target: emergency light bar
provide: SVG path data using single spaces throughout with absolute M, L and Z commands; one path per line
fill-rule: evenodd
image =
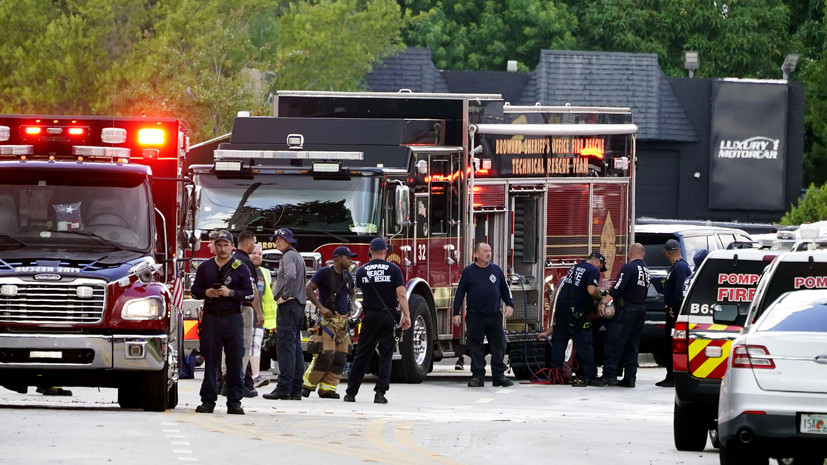
M 130 148 L 114 147 L 86 146 L 73 146 L 72 151 L 73 155 L 95 158 L 105 158 L 114 159 L 119 158 L 130 159 Z
M 163 129 L 151 128 L 144 128 L 139 130 L 138 136 L 138 140 L 140 144 L 149 145 L 162 145 L 164 142 L 164 137 L 165 135 Z
M 220 149 L 214 151 L 214 160 L 259 159 L 291 159 L 298 160 L 302 159 L 307 160 L 363 160 L 364 156 L 364 152 L 330 151 L 269 151 L 247 150 L 232 150 Z
M 34 151 L 33 145 L 0 145 L 0 155 L 10 155 L 17 156 L 28 155 L 32 155 Z

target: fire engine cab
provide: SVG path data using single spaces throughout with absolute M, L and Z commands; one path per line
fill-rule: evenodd
M 183 200 L 183 189 L 177 180 L 188 144 L 185 129 L 177 119 L 149 118 L 0 115 L 0 386 L 23 393 L 30 387 L 83 386 L 117 388 L 120 407 L 160 411 L 177 406 L 177 381 L 182 338 L 179 304 L 174 303 L 170 289 L 176 274 L 178 207 Z
M 397 381 L 422 382 L 435 361 L 463 353 L 464 330 L 451 325 L 451 307 L 462 268 L 472 263 L 474 243 L 490 242 L 496 262 L 508 273 L 516 310 L 507 323 L 511 342 L 533 340 L 550 322 L 550 299 L 557 281 L 569 267 L 597 249 L 608 258 L 609 274 L 623 264 L 632 233 L 634 182 L 634 127 L 629 109 L 509 106 L 496 94 L 446 94 L 279 91 L 273 117 L 236 117 L 229 140 L 217 146 L 213 163 L 190 166 L 199 208 L 190 229 L 203 241 L 194 262 L 209 256 L 205 249 L 208 230 L 253 231 L 264 249 L 273 247 L 268 238 L 280 227 L 290 228 L 298 239 L 297 249 L 304 254 L 308 275 L 331 262 L 334 249 L 344 243 L 357 254 L 356 265 L 368 262 L 368 242 L 377 235 L 389 239 L 389 260 L 400 266 L 405 277 L 412 321 L 396 352 L 392 377 Z M 519 376 L 530 376 L 537 368 L 517 356 L 525 351 L 520 344 L 509 344 L 512 364 Z

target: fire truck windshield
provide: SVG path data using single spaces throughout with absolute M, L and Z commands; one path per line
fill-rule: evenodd
M 141 175 L 108 173 L 106 177 L 98 177 L 92 184 L 88 174 L 80 172 L 72 173 L 65 170 L 35 169 L 0 172 L 0 234 L 4 239 L 0 240 L 0 247 L 49 247 L 53 246 L 104 249 L 113 248 L 147 251 L 151 246 L 149 197 L 145 177 Z
M 203 230 L 215 230 L 224 229 L 238 231 L 256 227 L 269 232 L 282 227 L 339 233 L 376 234 L 380 218 L 380 179 L 375 177 L 353 177 L 349 179 L 322 179 L 305 176 L 286 175 L 257 175 L 250 179 L 220 179 L 212 175 L 196 175 L 194 181 L 201 186 L 201 206 L 196 228 Z

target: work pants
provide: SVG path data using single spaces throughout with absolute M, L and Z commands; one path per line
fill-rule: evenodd
M 491 315 L 483 315 L 470 308 L 466 314 L 466 340 L 467 350 L 471 359 L 471 368 L 472 377 L 482 381 L 485 376 L 485 353 L 484 340 L 487 336 L 491 359 L 492 378 L 495 382 L 504 379 L 507 367 L 504 361 L 506 345 L 503 323 L 503 314 L 499 311 Z
M 624 370 L 624 379 L 635 382 L 638 363 L 638 356 L 641 334 L 644 327 L 646 314 L 644 305 L 627 303 L 624 307 L 617 307 L 615 316 L 609 321 L 605 347 L 603 355 L 603 379 L 617 379 L 618 362 L 622 363 Z
M 302 384 L 302 377 L 305 370 L 300 331 L 305 317 L 303 305 L 293 299 L 279 305 L 277 316 L 277 343 L 279 374 L 278 382 L 275 390 L 275 394 L 297 396 L 301 394 Z
M 667 310 L 665 317 L 665 323 L 663 337 L 664 335 L 664 347 L 662 351 L 664 358 L 667 362 L 666 367 L 666 379 L 670 380 L 673 379 L 672 342 L 672 334 L 677 317 L 670 317 Z
M 319 392 L 325 391 L 332 392 L 336 391 L 347 361 L 350 338 L 347 328 L 341 330 L 329 325 L 321 327 L 319 331 L 322 347 L 322 351 L 314 356 L 312 362 L 304 373 L 303 382 L 303 387 L 312 391 L 319 387 Z
M 379 353 L 378 374 L 374 392 L 385 393 L 389 388 L 393 352 L 395 346 L 394 331 L 395 321 L 390 312 L 386 310 L 377 311 L 366 311 L 362 320 L 356 352 L 348 378 L 347 394 L 354 397 L 358 394 L 359 389 L 377 345 Z
M 562 368 L 564 363 L 565 351 L 569 340 L 572 340 L 577 357 L 582 365 L 584 379 L 589 380 L 596 378 L 597 374 L 592 345 L 592 332 L 588 317 L 588 312 L 585 312 L 570 325 L 572 313 L 571 309 L 568 305 L 556 308 L 554 329 L 552 335 L 551 368 Z
M 205 360 L 205 373 L 200 392 L 202 402 L 215 404 L 217 397 L 217 377 L 221 362 L 222 347 L 226 362 L 227 372 L 226 380 L 228 389 L 227 396 L 227 406 L 240 406 L 240 402 L 243 392 L 242 367 L 242 359 L 244 350 L 243 339 L 243 318 L 241 312 L 213 313 L 205 311 L 201 323 L 201 351 Z

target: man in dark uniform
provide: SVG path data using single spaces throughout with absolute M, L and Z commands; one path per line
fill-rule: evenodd
M 306 293 L 308 299 L 320 312 L 316 336 L 320 340 L 321 352 L 315 354 L 310 365 L 304 373 L 302 394 L 305 398 L 318 387 L 320 398 L 339 399 L 339 395 L 336 391 L 346 364 L 350 344 L 349 319 L 350 305 L 355 286 L 349 270 L 356 254 L 351 252 L 347 246 L 338 246 L 333 253 L 334 264 L 318 270 L 307 284 Z M 318 299 L 315 293 L 318 288 Z
M 664 245 L 665 255 L 672 265 L 669 271 L 665 282 L 663 295 L 666 312 L 664 333 L 665 343 L 665 349 L 668 361 L 666 368 L 667 372 L 665 379 L 655 384 L 661 387 L 674 387 L 672 359 L 672 333 L 682 301 L 684 282 L 691 273 L 689 265 L 682 257 L 679 241 L 670 238 Z
M 644 327 L 646 314 L 645 301 L 651 277 L 644 261 L 645 249 L 641 243 L 635 243 L 630 246 L 628 253 L 628 261 L 620 270 L 615 284 L 601 302 L 600 308 L 613 301 L 615 308 L 615 316 L 609 320 L 604 353 L 602 378 L 608 386 L 635 387 L 636 375 L 638 364 L 638 353 L 641 334 Z M 619 360 L 624 366 L 624 378 L 618 382 L 617 371 Z
M 402 273 L 399 267 L 385 260 L 387 253 L 387 245 L 384 239 L 376 237 L 370 243 L 371 260 L 356 271 L 356 284 L 363 292 L 363 314 L 358 344 L 348 379 L 348 384 L 344 398 L 344 402 L 354 402 L 372 356 L 378 345 L 379 358 L 378 369 L 378 378 L 374 389 L 375 393 L 374 402 L 382 404 L 388 403 L 385 394 L 389 387 L 393 352 L 395 343 L 394 329 L 399 308 L 402 313 L 399 325 L 403 330 L 408 329 L 411 325 L 407 296 Z
M 573 341 L 577 357 L 583 368 L 583 382 L 575 382 L 572 386 L 605 386 L 605 382 L 598 377 L 593 352 L 591 327 L 589 321 L 589 312 L 595 300 L 602 299 L 598 288 L 601 272 L 606 271 L 604 255 L 593 251 L 584 262 L 575 265 L 570 268 L 558 292 L 554 324 L 538 336 L 542 338 L 552 334 L 552 348 L 550 368 L 554 370 L 562 370 L 566 347 L 569 340 Z
M 303 258 L 294 247 L 296 243 L 292 231 L 286 228 L 280 228 L 275 235 L 276 248 L 283 253 L 277 273 L 274 294 L 278 304 L 276 329 L 279 376 L 276 388 L 270 393 L 261 396 L 272 400 L 302 400 L 302 377 L 305 370 L 300 331 L 304 323 L 306 296 L 305 292 L 306 270 Z
M 195 410 L 200 413 L 213 413 L 217 398 L 217 378 L 223 346 L 227 368 L 227 410 L 229 414 L 245 414 L 240 402 L 243 394 L 242 362 L 243 354 L 243 320 L 240 307 L 245 302 L 248 306 L 254 297 L 250 270 L 239 260 L 232 257 L 233 237 L 228 231 L 221 231 L 216 236 L 214 245 L 216 254 L 213 260 L 206 261 L 199 266 L 191 289 L 192 296 L 198 299 L 205 299 L 201 326 L 201 351 L 205 359 L 205 373 L 200 392 L 202 403 Z
M 503 272 L 500 267 L 491 262 L 492 252 L 489 244 L 480 241 L 475 248 L 476 261 L 462 271 L 453 305 L 453 324 L 459 327 L 462 323 L 461 310 L 463 299 L 466 299 L 466 315 L 465 319 L 467 332 L 466 344 L 471 360 L 471 378 L 468 382 L 469 387 L 484 387 L 485 365 L 485 350 L 483 341 L 487 337 L 491 354 L 492 385 L 506 387 L 514 383 L 505 377 L 506 365 L 503 361 L 506 345 L 503 323 L 503 317 L 508 318 L 513 312 L 513 300 Z M 505 311 L 501 311 L 501 302 L 505 303 Z

